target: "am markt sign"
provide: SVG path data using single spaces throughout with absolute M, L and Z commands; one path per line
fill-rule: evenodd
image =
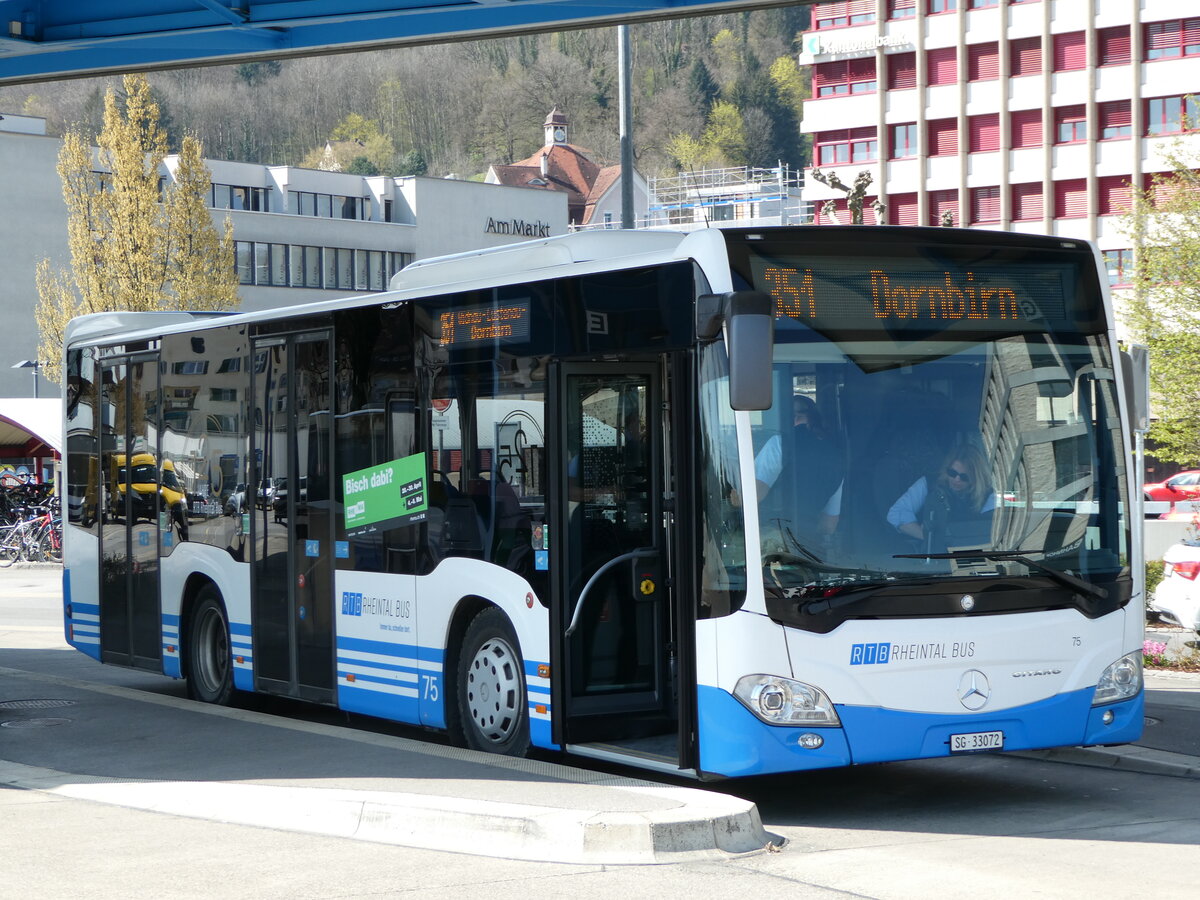
M 486 222 L 484 231 L 489 234 L 508 235 L 533 238 L 546 237 L 551 237 L 551 225 L 547 222 L 535 221 L 531 222 L 521 219 L 502 220 L 489 217 Z

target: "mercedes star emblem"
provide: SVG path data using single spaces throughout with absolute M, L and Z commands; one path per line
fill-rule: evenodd
M 990 696 L 990 684 L 985 674 L 976 669 L 971 669 L 964 673 L 959 682 L 958 693 L 961 704 L 967 709 L 973 711 L 979 710 L 987 703 Z

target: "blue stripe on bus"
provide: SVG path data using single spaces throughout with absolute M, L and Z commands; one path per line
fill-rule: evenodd
M 700 764 L 704 772 L 729 776 L 742 776 L 856 764 L 948 756 L 950 734 L 1003 730 L 1005 751 L 1088 744 L 1129 742 L 1141 735 L 1143 696 L 1123 703 L 1091 708 L 1094 686 L 1015 708 L 988 713 L 953 715 L 916 713 L 860 706 L 837 706 L 842 728 L 774 726 L 761 722 L 727 692 L 702 684 L 698 689 Z M 824 746 L 816 751 L 798 747 L 799 736 L 808 731 L 824 737 Z M 1114 710 L 1113 724 L 1102 725 L 1104 710 Z
M 403 672 L 415 675 L 429 670 L 421 669 L 414 665 L 406 665 L 390 663 L 383 663 L 338 655 L 337 659 L 338 665 L 350 665 L 359 666 L 386 671 Z
M 163 661 L 163 674 L 175 678 L 181 678 L 181 665 L 179 657 L 164 656 Z
M 354 673 L 355 684 L 363 682 L 381 684 L 404 689 L 410 690 L 416 695 L 418 691 L 419 681 L 406 682 L 400 681 L 395 678 L 391 678 L 380 675 L 361 673 Z M 340 673 L 343 678 L 345 673 Z
M 230 622 L 229 627 L 231 635 L 251 636 L 251 626 L 248 624 L 243 624 L 234 622 Z
M 78 602 L 73 602 L 67 597 L 65 601 L 71 605 L 73 611 L 88 614 L 99 615 L 100 609 L 98 604 L 93 604 Z
M 530 718 L 529 723 L 531 745 L 546 749 L 559 749 L 558 745 L 553 742 L 551 738 L 551 724 L 549 720 L 535 719 Z
M 177 628 L 180 623 L 180 618 L 178 615 L 166 614 L 162 614 L 162 621 L 165 626 L 172 626 Z
M 433 727 L 444 727 L 444 717 L 439 713 L 437 722 L 423 721 L 419 718 L 419 705 L 417 696 L 409 697 L 343 683 L 338 684 L 338 705 L 340 709 L 409 724 L 427 724 Z M 425 701 L 425 705 L 429 705 L 429 701 Z
M 727 691 L 700 684 L 697 689 L 698 731 L 701 770 L 707 773 L 735 776 L 741 776 L 850 765 L 850 750 L 843 732 L 836 728 L 806 728 L 771 726 L 758 719 Z M 824 746 L 816 750 L 802 750 L 798 744 L 799 735 L 812 731 L 825 738 Z
M 254 682 L 252 670 L 247 668 L 241 668 L 235 667 L 233 671 L 234 687 L 239 690 L 250 691 L 254 691 Z
M 431 648 L 409 643 L 393 643 L 342 636 L 338 636 L 337 640 L 338 650 L 351 650 L 381 655 L 410 657 L 419 660 L 440 663 L 444 662 L 444 650 L 437 648 Z
M 549 695 L 551 691 L 550 687 L 547 684 L 546 686 L 529 683 L 527 681 L 527 690 L 539 694 L 544 694 Z

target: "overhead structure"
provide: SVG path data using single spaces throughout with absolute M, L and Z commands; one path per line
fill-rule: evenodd
M 621 22 L 700 15 L 795 4 L 786 0 L 445 0 L 112 0 L 83 3 L 78 0 L 0 0 L 0 85 L 84 77 L 112 73 L 252 61 L 482 38 Z
M 54 456 L 62 452 L 62 402 L 54 399 L 0 398 L 0 460 L 18 458 Z

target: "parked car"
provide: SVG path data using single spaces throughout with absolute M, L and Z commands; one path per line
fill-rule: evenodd
M 1200 499 L 1200 471 L 1192 470 L 1179 473 L 1161 482 L 1145 484 L 1143 489 L 1146 500 L 1178 502 L 1184 500 Z
M 276 477 L 268 479 L 264 478 L 260 484 L 257 494 L 256 505 L 263 509 L 271 509 L 273 506 L 273 501 L 278 489 L 285 483 L 286 479 L 281 477 Z
M 1148 607 L 1166 622 L 1194 630 L 1200 637 L 1200 541 L 1187 540 L 1170 546 L 1164 556 L 1164 577 L 1155 590 Z
M 288 486 L 286 478 L 278 478 L 272 503 L 274 522 L 280 522 L 285 520 L 287 516 L 288 498 Z M 302 509 L 307 502 L 307 476 L 301 476 L 299 480 L 300 487 L 297 502 L 297 507 Z

